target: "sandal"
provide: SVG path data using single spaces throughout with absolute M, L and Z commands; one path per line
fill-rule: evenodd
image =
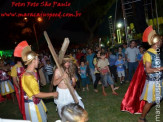
M 140 118 L 140 116 L 138 122 L 149 122 L 144 118 Z
M 94 89 L 94 92 L 97 93 L 99 91 L 96 89 Z
M 89 88 L 87 88 L 87 91 L 89 91 Z
M 118 96 L 118 93 L 114 92 L 111 94 Z
M 114 90 L 120 89 L 119 88 L 119 87 L 115 87 Z
M 108 95 L 104 92 L 103 91 L 103 96 L 107 96 Z

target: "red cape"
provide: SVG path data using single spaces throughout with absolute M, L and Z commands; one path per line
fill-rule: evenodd
M 144 69 L 143 60 L 141 60 L 132 79 L 127 91 L 122 101 L 121 106 L 121 111 L 126 111 L 132 113 L 132 114 L 137 113 L 142 113 L 144 105 L 145 105 L 145 101 L 140 101 L 140 97 L 142 93 L 144 86 L 146 78 L 146 74 Z
M 23 120 L 26 120 L 25 107 L 24 96 L 24 92 L 22 86 L 22 80 L 20 83 L 20 89 L 21 97 L 20 95 L 21 107 L 21 111 L 23 118 Z M 20 81 L 22 77 L 22 76 L 24 73 L 25 72 L 23 72 L 20 77 Z

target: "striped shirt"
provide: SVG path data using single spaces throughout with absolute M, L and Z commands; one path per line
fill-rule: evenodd
M 53 66 L 49 64 L 47 64 L 46 66 L 45 64 L 45 69 L 48 75 L 54 74 L 53 73 Z

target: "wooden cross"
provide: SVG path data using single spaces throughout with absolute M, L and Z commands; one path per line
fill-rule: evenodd
M 64 72 L 60 65 L 61 64 L 67 49 L 69 44 L 69 39 L 67 38 L 65 38 L 64 43 L 63 42 L 62 47 L 59 53 L 59 58 L 57 55 L 52 45 L 49 37 L 46 31 L 44 31 L 44 35 L 46 40 L 48 44 L 48 46 L 52 55 L 54 60 L 55 60 L 57 66 L 61 74 L 62 77 L 64 73 Z M 79 103 L 79 102 L 75 94 L 74 89 L 70 83 L 70 79 L 67 77 L 68 78 L 64 79 L 64 81 L 68 88 L 75 102 L 75 103 Z

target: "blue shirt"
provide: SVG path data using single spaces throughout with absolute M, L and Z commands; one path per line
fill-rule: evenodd
M 137 56 L 137 60 L 140 61 L 143 55 L 144 54 L 139 53 Z
M 118 55 L 121 54 L 123 59 L 124 57 L 125 59 L 125 55 L 122 51 L 122 53 L 117 52 L 119 53 L 116 53 L 116 54 L 118 60 Z
M 112 53 L 109 57 L 109 65 L 111 66 L 115 65 L 115 63 L 117 59 L 118 58 L 114 55 Z
M 125 48 L 123 48 L 122 51 L 122 53 L 126 54 L 125 53 Z
M 91 68 L 95 68 L 93 62 L 93 60 L 95 53 L 90 54 L 92 55 L 87 55 L 86 58 L 87 62 L 88 61 L 90 69 Z
M 80 73 L 81 78 L 86 78 L 87 77 L 86 68 L 88 67 L 84 66 L 85 67 L 80 66 L 80 70 L 81 74 Z
M 124 61 L 122 59 L 121 60 L 117 60 L 115 64 L 117 67 L 117 71 L 119 72 L 120 71 L 124 71 L 124 65 L 123 67 Z M 120 66 L 118 65 L 121 64 Z

